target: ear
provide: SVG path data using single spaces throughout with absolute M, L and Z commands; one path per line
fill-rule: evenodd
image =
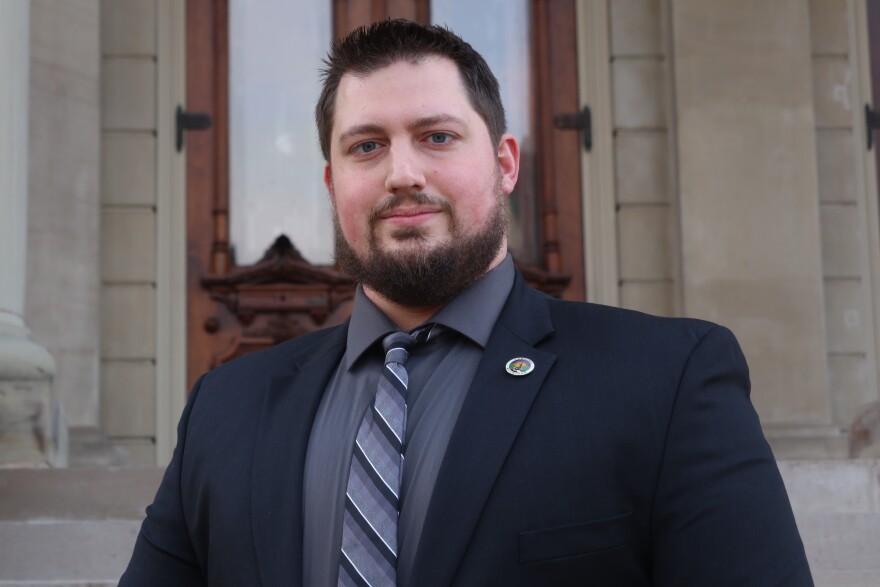
M 502 190 L 505 196 L 510 194 L 513 190 L 516 184 L 518 177 L 520 152 L 518 143 L 514 136 L 506 132 L 502 137 L 498 149 L 498 160 L 501 177 L 501 182 Z
M 326 187 L 331 200 L 335 200 L 334 188 L 333 190 L 332 174 L 331 167 L 329 163 L 325 163 L 323 178 Z

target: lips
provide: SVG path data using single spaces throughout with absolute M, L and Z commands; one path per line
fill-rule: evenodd
M 434 207 L 420 207 L 402 208 L 397 208 L 379 215 L 379 219 L 402 225 L 414 225 L 419 224 L 430 219 L 443 211 Z

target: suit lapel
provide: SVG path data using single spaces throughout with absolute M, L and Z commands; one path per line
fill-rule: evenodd
M 411 584 L 428 587 L 451 585 L 494 483 L 535 398 L 556 358 L 554 354 L 537 349 L 534 345 L 551 334 L 553 330 L 546 298 L 526 287 L 518 274 L 513 289 L 486 348 L 451 437 L 436 483 L 413 566 Z M 514 377 L 506 372 L 505 366 L 509 359 L 524 357 L 534 360 L 535 370 L 526 376 Z
M 308 442 L 313 421 L 326 385 L 344 350 L 347 327 L 342 326 L 332 331 L 321 341 L 293 358 L 295 365 L 293 373 L 271 379 L 266 390 L 256 442 L 252 475 L 252 495 L 251 508 L 255 548 L 262 585 L 300 585 L 302 580 L 303 524 L 303 478 Z

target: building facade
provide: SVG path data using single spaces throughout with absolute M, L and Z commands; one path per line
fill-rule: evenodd
M 345 317 L 347 284 L 332 271 L 332 235 L 310 115 L 317 82 L 317 57 L 333 36 L 377 18 L 401 16 L 448 24 L 501 61 L 494 65 L 526 153 L 524 187 L 514 203 L 515 251 L 531 280 L 556 294 L 665 315 L 704 318 L 730 326 L 740 341 L 752 372 L 752 397 L 777 458 L 853 460 L 880 456 L 880 238 L 876 153 L 866 111 L 873 108 L 872 72 L 880 67 L 880 13 L 875 0 L 542 0 L 476 3 L 463 21 L 457 1 L 430 0 L 287 2 L 288 21 L 278 6 L 267 12 L 280 30 L 250 22 L 253 4 L 229 0 L 5 0 L 0 3 L 0 284 L 0 461 L 5 467 L 42 465 L 157 466 L 169 460 L 188 386 L 199 371 L 230 357 Z M 294 177 L 277 177 L 247 158 L 250 152 L 285 165 L 306 161 Z M 262 84 L 286 78 L 299 109 L 259 99 L 275 93 Z M 262 123 L 249 107 L 277 113 L 263 139 L 247 134 Z M 571 130 L 584 106 L 590 108 L 590 129 Z M 472 38 L 463 28 L 469 19 L 484 23 Z M 178 110 L 211 119 L 190 118 L 181 133 Z M 274 281 L 265 275 L 283 265 L 286 276 Z M 272 214 L 299 217 L 273 224 Z M 258 78 L 261 62 L 276 63 Z M 303 45 L 277 45 L 287 36 Z

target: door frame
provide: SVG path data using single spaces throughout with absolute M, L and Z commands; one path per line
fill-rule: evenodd
M 185 152 L 177 152 L 175 145 L 175 113 L 177 106 L 186 104 L 186 88 L 185 3 L 177 0 L 157 0 L 157 67 L 156 208 L 157 228 L 156 251 L 156 347 L 155 352 L 156 464 L 163 467 L 169 462 L 176 442 L 176 427 L 187 398 L 186 362 L 187 358 L 186 301 L 186 167 Z

